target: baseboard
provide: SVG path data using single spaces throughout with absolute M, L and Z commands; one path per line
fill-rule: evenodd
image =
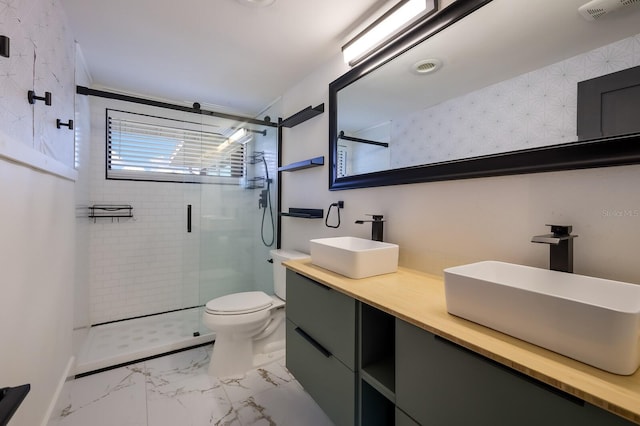
M 41 424 L 41 426 L 47 426 L 50 420 L 51 416 L 56 408 L 59 399 L 66 381 L 71 377 L 71 372 L 73 367 L 75 363 L 75 356 L 71 356 L 63 373 L 60 379 L 54 395 Z

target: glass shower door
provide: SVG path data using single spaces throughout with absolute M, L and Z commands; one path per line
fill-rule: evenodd
M 276 246 L 276 225 L 277 128 L 237 123 L 219 123 L 229 129 L 225 133 L 232 142 L 221 151 L 229 153 L 230 181 L 223 184 L 199 184 L 198 208 L 191 213 L 199 216 L 191 220 L 198 226 L 198 270 L 192 274 L 198 277 L 199 306 L 205 305 L 210 299 L 234 293 L 258 290 L 273 294 L 272 270 L 268 251 Z M 245 136 L 239 141 L 233 140 L 238 129 L 243 129 Z M 201 333 L 208 330 L 200 323 Z M 224 155 L 219 161 L 226 161 Z

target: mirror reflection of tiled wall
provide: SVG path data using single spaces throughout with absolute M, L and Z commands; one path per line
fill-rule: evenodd
M 390 150 L 392 168 L 424 164 L 568 142 L 576 140 L 577 82 L 640 65 L 640 34 L 592 51 L 442 103 L 434 107 L 416 112 L 404 118 L 394 119 L 392 124 Z

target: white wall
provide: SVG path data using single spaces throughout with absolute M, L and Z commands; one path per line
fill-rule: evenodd
M 74 323 L 74 253 L 75 240 L 74 201 L 77 173 L 74 169 L 74 132 L 66 128 L 56 129 L 56 118 L 66 121 L 74 118 L 75 74 L 75 46 L 59 1 L 21 0 L 6 6 L 0 16 L 1 33 L 11 38 L 11 58 L 0 58 L 0 204 L 0 269 L 1 273 L 0 298 L 0 387 L 31 383 L 31 390 L 11 421 L 11 426 L 33 426 L 45 422 L 73 361 L 72 334 Z M 27 92 L 34 88 L 38 96 L 49 90 L 54 96 L 50 107 L 39 101 L 34 105 L 27 103 Z
M 2 123 L 2 133 L 14 141 L 56 160 L 70 167 L 74 165 L 73 144 L 73 132 L 55 128 L 56 119 L 66 122 L 74 117 L 74 55 L 73 36 L 69 31 L 61 5 L 58 0 L 45 1 L 39 0 L 21 0 L 16 2 L 4 2 L 0 16 L 0 26 L 2 33 L 10 38 L 11 52 L 10 58 L 0 58 L 0 123 Z M 33 106 L 27 102 L 27 90 L 34 90 L 37 96 L 44 96 L 45 92 L 52 93 L 52 106 L 46 106 L 44 101 L 37 100 Z
M 571 223 L 579 237 L 574 244 L 574 267 L 576 273 L 640 283 L 640 271 L 637 267 L 637 248 L 640 241 L 640 191 L 636 190 L 640 177 L 640 165 L 407 185 L 332 192 L 328 190 L 328 165 L 283 175 L 283 207 L 309 207 L 326 209 L 331 202 L 345 200 L 341 228 L 334 230 L 325 227 L 323 221 L 283 218 L 283 248 L 308 250 L 308 239 L 325 236 L 350 235 L 370 238 L 370 226 L 353 224 L 366 213 L 376 213 L 385 215 L 385 240 L 400 244 L 400 265 L 441 275 L 444 267 L 486 259 L 500 260 L 541 267 L 548 267 L 548 246 L 530 243 L 531 236 L 547 232 L 546 223 Z M 321 155 L 328 157 L 328 113 L 284 132 L 283 150 L 284 164 Z M 285 93 L 283 100 L 284 116 L 289 115 L 310 104 L 328 103 L 328 84 L 348 69 L 337 54 L 332 61 Z
M 0 369 L 0 386 L 15 386 L 30 382 L 31 391 L 10 423 L 16 426 L 33 426 L 41 422 L 64 375 L 72 354 L 74 254 L 74 182 L 0 159 L 0 198 L 3 204 L 0 214 L 2 237 L 0 241 L 0 253 L 2 276 L 2 295 L 0 299 L 0 334 L 2 341 Z

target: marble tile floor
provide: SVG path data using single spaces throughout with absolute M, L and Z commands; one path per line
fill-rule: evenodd
M 243 378 L 225 379 L 210 377 L 207 372 L 212 346 L 205 346 L 68 381 L 63 390 L 58 405 L 62 408 L 54 412 L 48 426 L 172 426 L 229 425 L 238 426 L 259 425 L 329 426 L 333 424 L 284 366 L 284 359 L 248 372 Z

